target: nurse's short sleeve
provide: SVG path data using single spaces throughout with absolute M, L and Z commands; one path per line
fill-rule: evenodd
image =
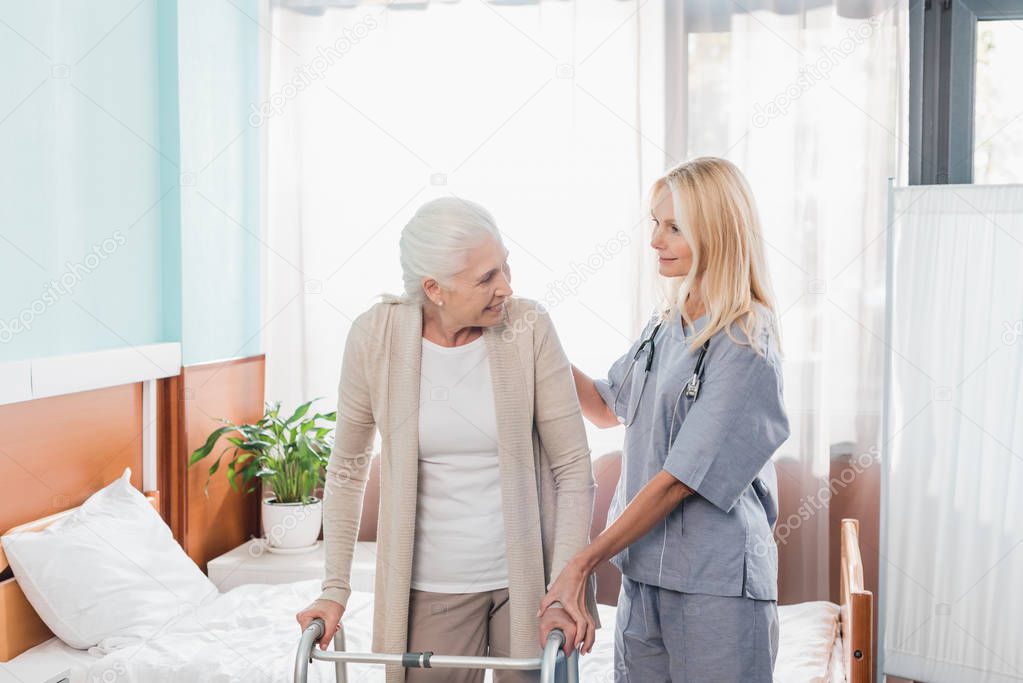
M 704 379 L 697 398 L 691 406 L 669 450 L 663 469 L 721 510 L 728 512 L 778 448 L 789 436 L 789 425 L 783 402 L 780 369 L 776 363 L 756 353 L 749 346 L 730 345 L 716 360 L 708 354 Z
M 623 392 L 618 401 L 617 410 L 615 404 L 615 397 L 619 393 L 621 385 L 625 380 L 639 346 L 652 330 L 656 322 L 652 320 L 646 326 L 642 332 L 639 339 L 634 342 L 628 352 L 615 361 L 608 372 L 607 379 L 595 379 L 594 384 L 597 391 L 608 407 L 621 420 L 625 419 L 625 414 L 629 401 L 629 395 L 627 391 Z

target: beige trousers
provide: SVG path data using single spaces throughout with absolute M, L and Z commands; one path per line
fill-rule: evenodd
M 449 594 L 412 590 L 410 594 L 409 613 L 408 652 L 428 651 L 446 655 L 509 657 L 510 637 L 509 597 L 507 587 L 496 590 L 463 594 Z M 483 683 L 484 669 L 406 669 L 406 683 Z M 533 683 L 539 680 L 539 671 L 495 671 L 494 683 Z

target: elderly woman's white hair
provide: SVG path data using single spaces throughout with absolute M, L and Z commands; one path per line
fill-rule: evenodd
M 493 216 L 480 204 L 455 197 L 445 197 L 430 201 L 421 206 L 403 229 L 400 238 L 400 257 L 405 292 L 403 299 L 423 303 L 427 299 L 422 285 L 424 278 L 431 278 L 446 287 L 452 278 L 464 269 L 468 252 L 491 237 L 503 244 Z

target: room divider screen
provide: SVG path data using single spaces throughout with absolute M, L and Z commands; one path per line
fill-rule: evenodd
M 882 498 L 880 672 L 928 682 L 1023 681 L 1023 451 L 1023 186 L 942 185 L 892 188 L 889 202 L 887 285 L 887 353 Z

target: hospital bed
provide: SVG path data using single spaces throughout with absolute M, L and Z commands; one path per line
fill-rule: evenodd
M 249 584 L 215 596 L 210 600 L 174 615 L 159 632 L 146 640 L 108 651 L 74 649 L 53 637 L 20 590 L 17 575 L 0 581 L 0 683 L 109 681 L 119 683 L 198 683 L 218 681 L 293 681 L 301 642 L 293 614 L 319 594 L 318 580 L 272 586 Z M 780 607 L 780 645 L 775 677 L 780 682 L 870 683 L 873 666 L 873 619 L 871 594 L 864 590 L 856 520 L 842 521 L 841 597 L 841 603 L 813 602 Z M 614 605 L 599 605 L 602 624 L 593 651 L 579 660 L 579 681 L 614 681 L 612 658 Z M 344 650 L 353 655 L 371 650 L 372 593 L 353 592 L 344 619 Z M 349 683 L 382 681 L 382 667 L 353 656 L 347 667 Z M 337 680 L 334 662 L 303 658 L 307 682 L 328 683 Z M 10 531 L 29 532 L 43 529 L 72 510 L 20 526 Z M 121 602 L 109 606 L 113 612 L 133 608 Z M 68 555 L 55 560 L 75 564 L 75 557 Z M 0 552 L 0 571 L 7 568 L 6 557 Z
M 274 585 L 247 584 L 222 594 L 212 587 L 208 598 L 171 608 L 159 629 L 146 639 L 77 649 L 55 637 L 28 600 L 21 586 L 28 578 L 16 574 L 0 581 L 0 683 L 191 683 L 235 681 L 270 683 L 292 680 L 298 627 L 293 614 L 320 594 L 320 580 Z M 356 593 L 347 607 L 351 618 L 346 633 L 353 647 L 368 648 L 371 636 L 372 594 Z M 70 582 L 84 576 L 80 587 L 87 591 L 90 583 L 105 580 L 102 568 L 90 567 L 72 550 L 54 554 L 53 565 L 67 565 Z M 6 530 L 5 537 L 42 532 L 82 508 L 74 508 Z M 136 606 L 115 597 L 108 599 L 111 620 L 128 621 L 136 615 Z M 356 665 L 350 668 L 351 682 L 372 681 L 377 673 L 367 666 Z M 334 683 L 333 671 L 316 671 L 308 679 L 317 683 Z M 182 550 L 177 560 L 190 571 L 202 575 Z M 151 551 L 148 547 L 129 548 L 134 563 Z M 8 558 L 7 553 L 0 548 L 0 569 L 9 574 Z M 156 498 L 148 500 L 156 508 Z

